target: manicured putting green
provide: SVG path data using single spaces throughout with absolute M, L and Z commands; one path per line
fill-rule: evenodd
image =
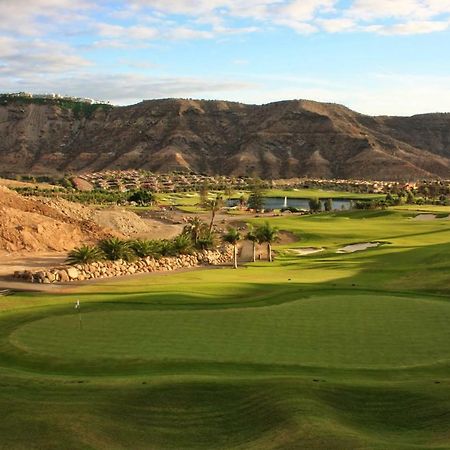
M 273 306 L 216 310 L 193 310 L 163 311 L 125 309 L 108 311 L 108 305 L 98 305 L 94 311 L 83 313 L 81 330 L 77 313 L 54 315 L 27 323 L 14 330 L 9 337 L 11 343 L 31 355 L 37 355 L 75 363 L 79 360 L 96 362 L 121 359 L 125 366 L 128 359 L 147 361 L 212 361 L 241 363 L 290 364 L 311 366 L 376 368 L 427 365 L 450 360 L 450 303 L 424 299 L 354 294 L 308 298 Z

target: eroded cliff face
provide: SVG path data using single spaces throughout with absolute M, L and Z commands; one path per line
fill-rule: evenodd
M 54 173 L 95 171 L 105 169 L 139 168 L 163 172 L 184 168 L 211 174 L 227 174 L 260 176 L 264 178 L 285 178 L 298 176 L 383 179 L 450 178 L 450 114 L 432 114 L 409 117 L 372 117 L 359 114 L 339 105 L 318 103 L 309 101 L 288 101 L 259 106 L 229 102 L 168 99 L 147 101 L 135 105 L 95 111 L 90 117 L 77 117 L 73 111 L 54 105 L 44 105 L 11 103 L 0 107 L 0 172 L 31 173 Z

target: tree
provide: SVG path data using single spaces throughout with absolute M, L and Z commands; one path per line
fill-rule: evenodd
M 252 252 L 253 258 L 253 262 L 257 261 L 256 260 L 256 244 L 258 241 L 258 237 L 253 226 L 249 223 L 247 234 L 246 233 L 245 239 L 252 242 L 252 246 L 253 254 Z
M 260 243 L 267 243 L 268 258 L 269 262 L 272 262 L 272 243 L 276 241 L 278 237 L 278 232 L 279 232 L 278 228 L 271 226 L 269 222 L 266 222 L 264 225 L 260 226 L 256 229 L 256 235 Z
M 258 179 L 254 179 L 250 189 L 250 194 L 247 203 L 248 208 L 255 210 L 257 212 L 261 211 L 264 207 L 264 185 L 262 181 Z
M 188 235 L 191 239 L 196 248 L 200 239 L 208 230 L 207 224 L 198 217 L 189 217 L 187 223 L 183 229 L 183 234 Z
M 333 203 L 331 198 L 327 198 L 324 204 L 324 207 L 325 211 L 329 212 L 333 210 Z
M 223 237 L 223 241 L 233 245 L 233 264 L 235 269 L 237 269 L 238 265 L 237 264 L 237 244 L 240 239 L 241 239 L 241 235 L 237 229 L 233 227 L 229 227 L 227 232 Z
M 205 180 L 200 186 L 199 191 L 200 205 L 205 205 L 208 200 L 208 196 L 209 186 L 208 182 Z
M 320 212 L 322 209 L 322 203 L 320 199 L 316 197 L 315 198 L 311 198 L 309 201 L 309 205 L 310 211 L 314 213 L 316 212 Z
M 415 197 L 413 193 L 409 190 L 407 192 L 406 203 L 409 204 L 414 204 L 415 202 Z
M 261 192 L 251 192 L 249 196 L 247 203 L 248 208 L 257 211 L 255 212 L 259 212 L 263 209 L 264 205 L 264 198 Z
M 134 192 L 127 198 L 128 202 L 134 202 L 141 206 L 145 206 L 150 205 L 154 203 L 155 199 L 154 195 L 149 191 L 145 190 L 139 190 Z
M 223 199 L 221 195 L 217 194 L 215 198 L 210 200 L 207 200 L 205 204 L 206 209 L 210 211 L 211 213 L 211 219 L 209 227 L 209 231 L 211 232 L 212 230 L 214 221 L 216 214 L 220 209 L 223 205 Z
M 102 251 L 105 255 L 106 259 L 114 261 L 115 260 L 124 259 L 122 260 L 128 261 L 132 260 L 135 255 L 131 248 L 130 242 L 122 240 L 118 238 L 108 238 L 110 239 L 105 239 L 99 242 L 98 246 Z
M 74 249 L 69 252 L 68 257 L 66 261 L 69 264 L 87 264 L 98 261 L 99 261 L 105 258 L 101 250 L 97 247 L 93 246 L 84 245 Z

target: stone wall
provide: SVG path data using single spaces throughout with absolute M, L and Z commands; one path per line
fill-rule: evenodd
M 218 265 L 229 263 L 232 258 L 232 247 L 228 247 L 221 250 L 207 250 L 190 255 L 182 255 L 175 257 L 163 257 L 159 259 L 155 259 L 150 257 L 139 259 L 132 262 L 127 262 L 122 260 L 94 262 L 90 264 L 79 264 L 71 266 L 60 266 L 53 268 L 34 271 L 15 271 L 14 277 L 25 281 L 48 284 L 53 283 L 61 283 L 127 275 L 139 273 L 147 273 L 154 272 L 171 271 L 183 268 L 190 268 L 205 265 Z

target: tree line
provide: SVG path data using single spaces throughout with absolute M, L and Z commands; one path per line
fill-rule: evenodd
M 268 261 L 273 262 L 272 251 L 272 245 L 278 238 L 278 228 L 271 226 L 268 222 L 255 228 L 250 225 L 246 234 L 242 235 L 235 227 L 229 227 L 226 233 L 221 236 L 215 231 L 211 229 L 209 224 L 196 217 L 191 217 L 179 235 L 171 239 L 131 239 L 127 240 L 114 237 L 101 240 L 95 245 L 83 245 L 75 248 L 69 252 L 66 262 L 70 264 L 87 264 L 104 260 L 111 261 L 122 260 L 130 262 L 139 258 L 150 257 L 156 259 L 163 257 L 192 254 L 198 251 L 218 248 L 221 241 L 233 245 L 233 266 L 237 269 L 237 245 L 242 238 L 251 241 L 253 245 L 253 262 L 256 262 L 256 244 L 267 244 Z

